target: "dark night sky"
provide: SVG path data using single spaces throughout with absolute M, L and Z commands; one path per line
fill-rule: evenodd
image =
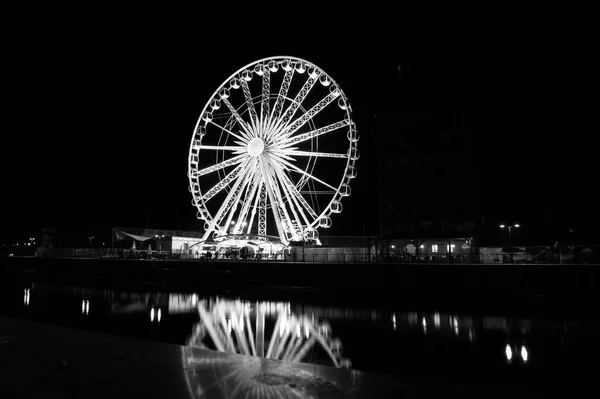
M 370 23 L 343 30 L 333 24 L 328 33 L 313 37 L 318 28 L 286 32 L 289 40 L 282 40 L 283 29 L 272 27 L 263 34 L 271 34 L 271 40 L 260 40 L 261 32 L 240 30 L 223 32 L 217 24 L 200 17 L 188 32 L 172 29 L 158 19 L 143 23 L 106 19 L 40 24 L 30 21 L 13 34 L 9 44 L 10 75 L 8 81 L 10 100 L 3 135 L 3 198 L 1 211 L 3 239 L 11 235 L 8 231 L 51 226 L 77 226 L 144 225 L 147 208 L 151 225 L 166 227 L 193 222 L 195 214 L 187 188 L 187 152 L 192 130 L 202 108 L 218 85 L 235 70 L 261 57 L 288 54 L 308 59 L 328 71 L 340 84 L 352 102 L 358 121 L 374 112 L 394 109 L 400 102 L 406 109 L 467 111 L 479 148 L 489 149 L 479 161 L 481 200 L 487 218 L 500 218 L 515 214 L 518 219 L 533 214 L 571 215 L 579 224 L 597 223 L 598 215 L 592 170 L 597 174 L 594 144 L 595 126 L 588 123 L 593 103 L 582 100 L 591 82 L 585 77 L 592 57 L 552 30 L 501 23 L 483 32 L 479 27 L 450 36 L 444 29 L 378 29 L 378 20 L 371 16 Z M 543 188 L 532 193 L 526 190 L 533 185 Z M 378 140 L 363 134 L 361 140 Z

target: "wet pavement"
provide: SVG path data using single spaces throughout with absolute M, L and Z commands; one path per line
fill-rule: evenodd
M 410 386 L 388 376 L 323 366 L 286 362 L 141 340 L 68 328 L 11 318 L 0 317 L 0 374 L 2 378 L 0 398 L 28 397 L 47 398 L 217 398 L 321 398 L 354 398 L 397 397 L 410 392 Z

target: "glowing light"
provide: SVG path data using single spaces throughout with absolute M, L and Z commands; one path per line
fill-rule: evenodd
M 512 350 L 510 346 L 510 345 L 507 344 L 505 350 L 505 355 L 507 360 L 510 361 L 512 360 L 512 356 L 513 356 Z
M 439 313 L 435 313 L 434 316 L 434 324 L 436 329 L 438 329 L 440 326 L 440 315 Z
M 305 333 L 305 337 L 308 338 L 309 338 L 310 332 L 309 333 L 309 328 L 307 324 L 306 323 L 304 327 Z
M 522 346 L 521 349 L 521 357 L 524 362 L 527 362 L 528 360 L 528 352 L 525 346 Z
M 157 312 L 157 322 L 159 322 L 160 324 L 161 318 L 161 309 L 159 308 Z
M 25 289 L 24 292 L 24 304 L 27 306 L 29 304 L 30 296 L 30 289 Z
M 262 139 L 261 138 L 255 137 L 248 143 L 247 150 L 248 154 L 253 157 L 256 157 L 262 154 L 264 150 L 264 143 Z
M 521 226 L 519 224 L 515 224 L 514 227 L 518 228 Z
M 301 329 L 299 324 L 297 324 L 296 327 L 296 332 L 297 338 L 300 338 L 301 334 Z
M 153 322 L 155 317 L 155 311 L 153 307 L 152 306 L 150 313 L 150 321 Z
M 505 226 L 506 225 L 502 224 L 501 223 L 500 228 L 504 228 Z
M 196 305 L 198 301 L 198 298 L 197 294 L 193 294 L 191 299 L 192 305 L 193 306 L 195 306 Z
M 396 330 L 396 316 L 394 312 L 392 315 L 392 317 L 393 329 Z
M 86 300 L 85 303 L 85 313 L 88 314 L 89 314 L 89 300 Z
M 232 322 L 231 318 L 228 318 L 227 321 L 227 329 L 229 334 L 231 334 L 232 330 Z

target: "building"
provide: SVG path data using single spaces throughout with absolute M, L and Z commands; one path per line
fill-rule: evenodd
M 372 176 L 377 178 L 372 182 L 373 208 L 378 211 L 378 235 L 385 237 L 402 237 L 407 238 L 420 236 L 457 237 L 474 234 L 480 213 L 478 181 L 478 171 L 475 165 L 475 153 L 472 130 L 466 123 L 466 115 L 461 112 L 421 112 L 411 111 L 376 117 L 377 121 L 366 124 L 374 128 L 368 133 L 378 137 L 375 152 L 377 156 L 367 161 Z

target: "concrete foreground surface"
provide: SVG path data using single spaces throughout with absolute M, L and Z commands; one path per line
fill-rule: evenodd
M 0 317 L 0 398 L 184 398 L 188 399 L 205 398 L 347 398 L 496 397 L 517 396 L 536 397 L 536 391 L 508 385 L 500 387 L 468 384 L 461 382 L 386 375 L 309 364 L 291 363 L 142 340 L 38 323 L 20 319 Z
M 44 324 L 25 320 L 0 317 L 0 398 L 233 398 L 366 398 L 407 396 L 410 390 L 408 386 L 387 376 L 309 364 L 296 364 L 148 341 Z

